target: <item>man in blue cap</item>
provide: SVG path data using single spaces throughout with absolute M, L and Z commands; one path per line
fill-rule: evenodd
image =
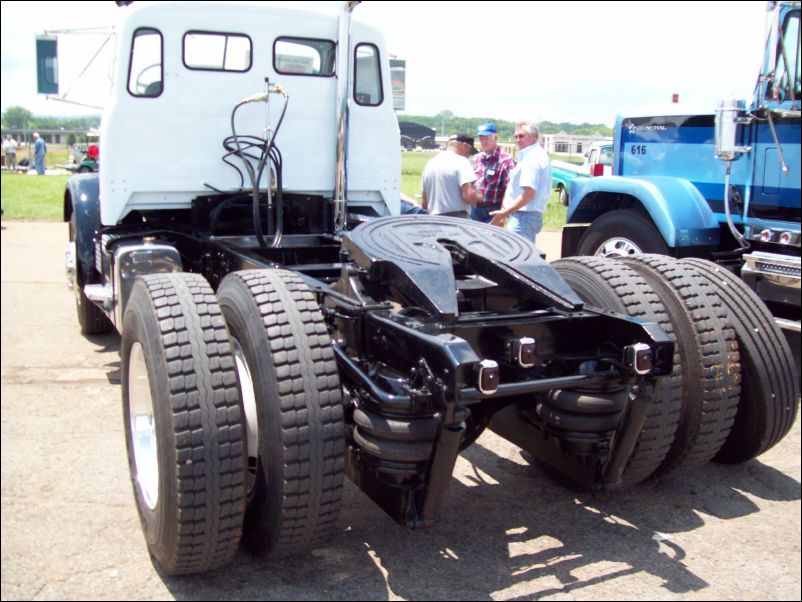
M 485 223 L 489 223 L 493 217 L 488 213 L 501 209 L 502 202 L 509 180 L 509 175 L 515 165 L 511 156 L 501 150 L 497 142 L 497 127 L 491 123 L 486 123 L 479 126 L 476 133 L 479 138 L 482 151 L 474 156 L 473 167 L 477 178 L 475 184 L 477 191 L 477 205 L 471 208 L 471 219 Z

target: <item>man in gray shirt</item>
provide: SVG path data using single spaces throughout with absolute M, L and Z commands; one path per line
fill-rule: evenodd
M 476 176 L 472 166 L 468 159 L 475 152 L 474 139 L 466 134 L 451 135 L 446 151 L 442 152 L 429 161 L 425 167 L 422 176 L 422 207 L 432 214 L 468 218 L 468 206 L 476 204 L 476 192 L 473 185 Z

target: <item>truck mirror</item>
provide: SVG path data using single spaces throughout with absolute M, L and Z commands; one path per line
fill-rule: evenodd
M 45 35 L 36 37 L 37 75 L 37 93 L 44 94 L 53 94 L 58 95 L 59 91 L 58 86 L 58 63 L 57 38 L 54 36 L 48 36 Z

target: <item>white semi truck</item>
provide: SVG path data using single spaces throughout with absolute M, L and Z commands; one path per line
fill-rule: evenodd
M 68 269 L 83 333 L 121 333 L 122 406 L 133 490 L 147 546 L 166 574 L 205 572 L 229 563 L 241 541 L 257 554 L 295 554 L 314 545 L 336 524 L 345 475 L 401 525 L 417 530 L 436 524 L 457 455 L 488 427 L 526 450 L 550 473 L 585 489 L 612 489 L 707 462 L 728 445 L 727 461 L 741 461 L 773 445 L 788 431 L 797 410 L 797 382 L 759 380 L 779 401 L 765 410 L 752 397 L 741 398 L 741 358 L 732 320 L 716 294 L 720 285 L 700 277 L 698 268 L 667 259 L 626 265 L 594 258 L 547 265 L 534 245 L 502 229 L 453 218 L 399 215 L 399 131 L 392 104 L 388 55 L 381 33 L 351 18 L 352 1 L 335 15 L 265 6 L 174 2 L 133 9 L 120 33 L 112 101 L 102 117 L 100 172 L 70 178 L 64 197 L 64 218 L 71 224 Z M 770 411 L 772 429 L 729 435 L 742 406 L 762 417 Z M 787 347 L 779 336 L 777 372 L 792 370 Z

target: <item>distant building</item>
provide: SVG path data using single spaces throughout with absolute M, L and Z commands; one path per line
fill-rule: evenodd
M 400 142 L 401 146 L 407 149 L 413 149 L 419 146 L 425 149 L 432 149 L 437 147 L 435 139 L 436 130 L 420 124 L 412 122 L 399 122 L 400 134 Z
M 39 128 L 40 129 L 30 128 L 25 129 L 19 128 L 9 128 L 3 127 L 1 134 L 4 139 L 6 135 L 11 135 L 19 142 L 24 142 L 28 143 L 32 141 L 32 135 L 34 131 L 38 132 L 47 144 L 67 144 L 68 139 L 70 134 L 74 134 L 76 139 L 81 140 L 87 136 L 87 129 L 74 130 Z
M 543 148 L 549 153 L 570 155 L 582 155 L 588 150 L 592 143 L 597 142 L 611 141 L 614 139 L 599 134 L 595 135 L 570 135 L 564 132 L 556 134 L 545 134 L 541 135 Z

